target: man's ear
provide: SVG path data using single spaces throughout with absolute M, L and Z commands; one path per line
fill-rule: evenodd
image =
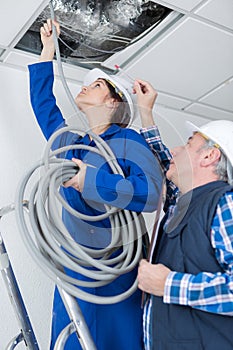
M 212 165 L 219 161 L 221 157 L 221 152 L 218 148 L 214 147 L 210 148 L 209 148 L 204 151 L 202 160 L 201 161 L 201 165 L 204 167 L 208 167 L 206 166 Z

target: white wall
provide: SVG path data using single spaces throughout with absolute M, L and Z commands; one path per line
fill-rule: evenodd
M 35 122 L 29 102 L 27 74 L 26 72 L 0 66 L 1 95 L 0 100 L 0 122 L 1 124 L 0 133 L 1 171 L 0 192 L 0 206 L 1 208 L 14 202 L 16 188 L 22 176 L 32 163 L 41 158 L 41 152 L 44 146 L 44 140 Z M 25 248 L 16 225 L 15 217 L 13 212 L 4 216 L 0 223 L 0 229 L 23 297 L 41 349 L 48 349 L 48 343 L 50 328 L 50 315 L 53 285 L 50 281 L 35 263 Z M 20 329 L 8 296 L 6 288 L 0 276 L 0 288 L 1 292 L 0 305 L 1 314 L 0 321 L 0 329 L 1 349 L 4 349 L 6 345 L 13 337 L 19 333 Z M 25 346 L 22 344 L 16 348 L 25 349 Z
M 27 71 L 14 69 L 0 64 L 0 80 L 1 84 L 0 107 L 0 121 L 1 125 L 0 133 L 1 170 L 0 193 L 0 208 L 13 203 L 15 199 L 15 192 L 22 176 L 35 162 L 41 158 L 45 142 L 41 133 L 34 119 L 29 100 Z M 52 305 L 53 284 L 35 263 L 23 244 L 21 236 L 18 230 L 13 212 L 3 217 L 0 223 L 0 229 L 23 297 L 41 350 L 47 350 L 49 342 L 51 309 Z M 160 107 L 157 107 L 157 120 L 166 141 L 171 146 L 181 142 L 184 135 L 184 120 L 188 119 L 202 123 L 206 121 L 201 118 L 196 118 Z M 2 277 L 0 277 L 0 289 L 1 293 L 0 304 L 1 315 L 0 320 L 0 329 L 1 349 L 5 348 L 7 344 L 20 330 L 15 317 Z M 61 82 L 56 82 L 55 91 L 58 98 L 58 102 L 62 109 L 65 116 L 72 116 L 72 108 L 61 86 Z M 154 218 L 154 215 L 146 215 L 149 229 L 150 229 Z M 78 90 L 78 86 L 74 84 L 69 84 L 74 93 Z M 141 123 L 137 120 L 135 124 L 138 128 Z M 22 344 L 16 348 L 25 349 Z

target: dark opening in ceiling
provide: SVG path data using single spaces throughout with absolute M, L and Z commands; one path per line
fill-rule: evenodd
M 62 59 L 75 64 L 90 67 L 100 64 L 113 55 L 139 40 L 158 25 L 172 10 L 151 1 L 141 0 L 121 0 L 117 1 L 113 0 L 102 1 L 88 0 L 53 0 L 52 3 L 56 18 L 59 22 L 61 26 L 61 34 L 59 40 L 59 45 Z M 34 22 L 29 29 L 17 44 L 15 48 L 34 53 L 39 54 L 41 50 L 41 44 L 39 31 L 42 23 L 51 17 L 50 8 L 48 5 Z

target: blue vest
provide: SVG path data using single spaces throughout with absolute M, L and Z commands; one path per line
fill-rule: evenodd
M 167 218 L 165 216 L 160 226 L 159 236 L 153 258 L 153 263 L 161 263 L 167 266 L 172 270 L 185 273 L 196 274 L 205 271 L 214 273 L 219 272 L 223 272 L 215 257 L 215 253 L 210 241 L 210 235 L 211 225 L 220 197 L 228 191 L 232 191 L 232 187 L 222 181 L 216 181 L 197 188 L 182 196 L 177 204 L 176 213 L 166 227 L 166 232 L 162 230 L 163 225 Z M 163 303 L 162 297 L 153 297 L 153 304 L 151 318 L 152 350 L 233 350 L 233 317 L 220 315 L 199 310 L 186 306 Z

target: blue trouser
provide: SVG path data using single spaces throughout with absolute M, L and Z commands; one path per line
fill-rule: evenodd
M 99 305 L 90 303 L 80 300 L 78 302 L 94 341 L 98 350 L 142 350 L 143 346 L 141 297 L 141 293 L 138 289 L 131 297 L 119 303 L 107 305 Z M 56 287 L 54 298 L 51 347 L 53 350 L 57 338 L 62 329 L 70 322 L 68 315 L 57 288 Z M 108 285 L 103 287 L 92 289 L 92 294 L 103 295 L 115 295 L 124 291 L 133 283 L 137 275 L 137 267 L 132 271 L 122 276 Z M 69 337 L 64 350 L 82 350 L 75 332 Z

